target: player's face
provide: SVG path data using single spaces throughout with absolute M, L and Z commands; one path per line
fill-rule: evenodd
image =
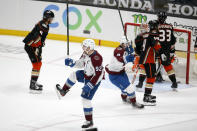
M 90 47 L 87 47 L 83 45 L 82 48 L 84 52 L 88 55 L 90 51 Z
M 122 46 L 124 49 L 128 47 L 128 43 L 122 43 Z
M 148 27 L 149 29 L 148 24 L 141 24 L 140 29 L 140 33 L 143 33 L 148 32 Z
M 51 24 L 53 20 L 53 18 L 49 18 L 48 21 L 49 24 Z

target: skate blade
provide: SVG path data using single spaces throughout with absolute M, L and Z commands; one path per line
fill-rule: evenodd
M 56 87 L 55 85 L 55 90 L 59 100 L 63 99 L 62 98 L 62 97 Z
M 173 93 L 174 92 L 178 92 L 178 89 L 176 88 L 172 88 Z
M 141 106 L 131 106 L 135 109 L 144 109 L 144 107 L 145 105 Z
M 126 101 L 122 101 L 123 104 L 130 104 L 130 103 Z
M 43 91 L 31 90 L 28 92 L 31 94 L 41 94 L 42 92 Z
M 36 84 L 36 86 L 38 86 L 40 88 L 44 87 L 41 85 Z
M 156 103 L 144 102 L 144 104 L 142 105 L 147 106 L 156 106 Z
M 82 128 L 82 131 L 98 131 L 96 127 L 90 126 L 92 127 L 86 128 Z

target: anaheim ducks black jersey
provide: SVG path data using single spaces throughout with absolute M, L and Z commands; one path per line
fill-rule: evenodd
M 140 33 L 140 35 L 139 33 L 135 39 L 135 53 L 140 56 L 143 50 L 143 42 L 144 38 L 143 37 L 143 33 Z
M 140 44 L 142 44 L 141 49 L 140 61 L 138 62 L 141 64 L 151 63 L 155 63 L 155 55 L 157 50 L 159 50 L 160 46 L 159 42 L 158 41 L 158 33 L 143 33 L 142 37 L 143 43 Z
M 27 35 L 23 41 L 24 43 L 30 46 L 38 47 L 39 46 L 43 46 L 43 44 L 48 34 L 49 29 L 49 25 L 46 25 L 42 19 L 41 21 L 37 23 L 31 32 Z
M 158 25 L 159 37 L 159 41 L 162 49 L 168 51 L 172 50 L 171 49 L 171 45 L 174 45 L 176 43 L 176 39 L 173 33 L 173 26 L 171 24 L 163 23 L 165 24 L 160 24 Z

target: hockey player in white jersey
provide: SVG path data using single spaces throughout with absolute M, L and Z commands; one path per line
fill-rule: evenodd
M 95 50 L 94 51 L 95 44 L 94 40 L 90 39 L 87 39 L 82 42 L 82 48 L 84 52 L 83 53 L 79 60 L 74 61 L 73 59 L 67 58 L 65 60 L 65 65 L 68 66 L 78 68 L 84 68 L 84 70 L 78 70 L 72 73 L 71 73 L 63 87 L 61 88 L 59 84 L 56 85 L 57 94 L 61 97 L 65 96 L 66 94 L 70 89 L 77 81 L 80 82 L 84 83 L 84 86 L 83 86 L 81 95 L 82 99 L 83 108 L 86 121 L 85 122 L 82 126 L 82 128 L 89 128 L 93 126 L 93 120 L 92 116 L 93 108 L 91 102 L 91 101 L 101 82 L 101 81 L 104 77 L 104 70 L 102 65 L 103 59 L 101 55 Z
M 127 40 L 124 36 L 121 40 L 120 45 L 114 51 L 113 56 L 110 63 L 108 65 L 107 64 L 105 68 L 109 75 L 109 79 L 111 82 L 113 84 L 118 87 L 121 91 L 121 97 L 124 102 L 128 102 L 132 104 L 133 107 L 140 108 L 144 108 L 144 105 L 136 102 L 136 97 L 133 85 L 131 84 L 127 75 L 127 72 L 131 72 L 134 58 L 132 45 L 129 45 Z

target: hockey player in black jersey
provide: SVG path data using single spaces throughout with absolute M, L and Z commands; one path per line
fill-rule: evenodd
M 157 32 L 158 23 L 155 21 L 149 21 L 149 23 L 148 23 L 150 31 L 148 32 L 143 33 L 137 36 L 137 38 L 136 38 L 138 41 L 135 40 L 136 44 L 136 51 L 140 56 L 139 64 L 142 64 L 144 67 L 146 74 L 146 82 L 144 96 L 143 100 L 145 105 L 155 105 L 156 103 L 156 96 L 151 95 L 154 82 L 155 82 L 155 74 L 156 70 L 155 59 L 156 51 L 159 51 L 160 47 L 160 45 L 158 41 L 158 30 Z
M 143 64 L 139 64 L 139 60 L 138 56 L 139 58 L 141 54 L 143 49 L 143 44 L 144 40 L 143 35 L 148 32 L 148 24 L 141 24 L 139 28 L 140 30 L 140 32 L 135 39 L 135 53 L 136 55 L 134 63 L 136 63 L 137 68 L 139 68 L 139 83 L 135 86 L 138 88 L 142 88 L 144 80 L 146 79 L 146 75 L 144 66 Z
M 167 16 L 165 12 L 160 11 L 157 15 L 158 19 L 157 21 L 158 21 L 159 41 L 161 45 L 161 51 L 162 55 L 160 55 L 161 63 L 163 66 L 168 75 L 169 79 L 172 81 L 172 85 L 171 86 L 173 90 L 175 90 L 177 89 L 177 85 L 175 72 L 171 63 L 171 61 L 175 54 L 175 47 L 176 39 L 173 33 L 173 26 L 170 24 L 166 23 Z
M 40 84 L 38 84 L 37 80 L 39 76 L 40 70 L 42 63 L 42 48 L 45 44 L 45 40 L 48 34 L 49 28 L 49 23 L 50 25 L 54 17 L 54 13 L 52 11 L 48 10 L 45 10 L 43 14 L 43 19 L 37 23 L 31 32 L 24 38 L 23 42 L 25 43 L 25 47 L 24 48 L 27 53 L 32 64 L 32 68 L 30 86 L 30 92 L 33 93 L 41 93 L 42 89 L 43 86 Z

